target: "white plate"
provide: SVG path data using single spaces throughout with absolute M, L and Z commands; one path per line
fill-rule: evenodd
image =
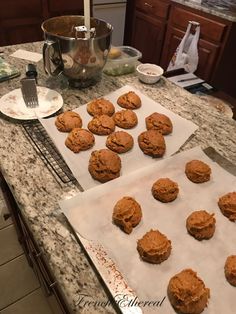
M 61 95 L 56 91 L 49 89 L 45 87 L 37 86 L 38 97 L 39 107 L 35 108 L 30 108 L 26 107 L 25 103 L 22 96 L 21 89 L 16 89 L 1 97 L 0 102 L 0 111 L 4 114 L 12 118 L 16 119 L 25 120 L 29 120 L 46 117 L 51 115 L 59 110 L 63 105 L 63 100 Z

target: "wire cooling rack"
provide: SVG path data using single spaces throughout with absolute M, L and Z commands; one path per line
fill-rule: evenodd
M 33 121 L 28 122 L 24 122 L 23 127 L 27 134 L 30 139 L 34 145 L 37 151 L 39 151 L 41 157 L 44 162 L 53 173 L 64 183 L 75 182 L 76 180 L 63 158 L 57 149 L 44 128 L 39 121 Z

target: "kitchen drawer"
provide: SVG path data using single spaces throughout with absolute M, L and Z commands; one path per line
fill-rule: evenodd
M 222 42 L 228 26 L 225 24 L 220 22 L 197 14 L 184 9 L 184 8 L 176 6 L 174 6 L 171 15 L 171 24 L 183 30 L 185 30 L 187 27 L 189 21 L 195 21 L 200 23 L 201 30 L 201 34 L 200 37 L 206 40 L 216 42 Z
M 41 0 L 28 1 L 24 0 L 12 0 L 10 1 L 0 1 L 0 20 L 9 19 L 21 18 L 22 19 L 26 17 L 41 17 L 43 13 L 43 1 Z
M 164 2 L 156 0 L 136 0 L 135 4 L 136 8 L 146 14 L 161 18 L 166 19 L 168 15 L 169 4 L 168 0 L 167 2 Z
M 61 0 L 48 0 L 49 10 L 50 12 L 54 12 L 72 10 L 79 10 L 83 9 L 83 1 L 81 0 L 65 0 L 67 1 Z

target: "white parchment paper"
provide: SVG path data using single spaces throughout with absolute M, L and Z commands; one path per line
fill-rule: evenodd
M 138 124 L 134 129 L 125 130 L 132 135 L 134 139 L 134 146 L 132 150 L 124 154 L 120 154 L 122 165 L 121 175 L 125 175 L 138 169 L 160 160 L 143 154 L 138 145 L 137 140 L 139 134 L 146 130 L 145 122 L 145 118 L 154 112 L 159 112 L 167 115 L 172 120 L 173 126 L 173 133 L 165 137 L 166 145 L 167 149 L 164 158 L 171 155 L 178 150 L 195 131 L 198 127 L 193 123 L 181 117 L 166 109 L 133 87 L 127 85 L 103 97 L 109 100 L 114 104 L 116 111 L 123 110 L 116 103 L 119 96 L 129 91 L 135 91 L 140 97 L 142 101 L 142 107 L 135 111 L 138 117 Z M 52 139 L 77 180 L 84 189 L 86 190 L 97 185 L 102 185 L 98 181 L 94 180 L 90 175 L 88 171 L 88 162 L 92 151 L 99 149 L 106 148 L 105 144 L 107 136 L 101 136 L 95 135 L 95 145 L 90 149 L 76 154 L 69 150 L 65 145 L 65 141 L 68 134 L 66 133 L 59 132 L 55 126 L 55 117 L 48 119 L 41 119 L 40 121 Z M 88 123 L 92 118 L 87 112 L 85 105 L 73 110 L 81 115 L 83 122 L 83 127 L 86 128 Z M 121 130 L 120 128 L 116 127 L 116 131 Z
M 224 264 L 228 255 L 236 254 L 236 225 L 228 220 L 220 211 L 217 204 L 219 197 L 229 192 L 236 190 L 236 178 L 206 156 L 200 148 L 195 148 L 166 159 L 142 169 L 82 193 L 68 200 L 60 201 L 61 208 L 74 228 L 82 237 L 98 242 L 103 245 L 109 255 L 116 263 L 130 286 L 137 294 L 139 300 L 161 300 L 166 294 L 167 285 L 171 277 L 185 268 L 191 268 L 196 271 L 210 289 L 211 297 L 208 305 L 203 314 L 210 314 L 235 313 L 236 305 L 236 288 L 231 286 L 226 280 L 224 274 Z M 172 251 L 169 259 L 159 265 L 152 265 L 140 260 L 136 247 L 137 240 L 152 228 L 164 233 L 172 242 Z M 134 197 L 140 203 L 143 213 L 143 219 L 129 236 L 112 223 L 112 214 L 115 203 L 121 198 L 126 195 Z M 191 212 L 202 209 L 215 214 L 216 222 L 216 230 L 213 238 L 209 240 L 197 241 L 187 233 L 185 225 L 186 219 Z M 178 198 L 173 202 L 164 204 L 154 199 L 151 193 L 152 184 L 160 177 L 169 177 L 178 183 L 180 190 Z M 209 164 L 212 170 L 211 181 L 200 184 L 195 184 L 188 180 L 184 172 L 186 162 L 193 159 L 199 159 Z M 159 309 L 150 307 L 143 309 L 144 313 L 161 313 L 170 314 L 174 312 L 167 298 Z

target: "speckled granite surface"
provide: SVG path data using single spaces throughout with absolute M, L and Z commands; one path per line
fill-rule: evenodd
M 74 185 L 60 185 L 49 171 L 24 135 L 20 123 L 7 119 L 0 115 L 0 169 L 9 185 L 16 199 L 23 214 L 26 218 L 36 240 L 49 261 L 51 268 L 73 311 L 79 313 L 112 313 L 116 311 L 111 307 L 102 308 L 80 307 L 76 304 L 81 293 L 90 295 L 93 300 L 106 300 L 107 296 L 95 273 L 79 245 L 71 234 L 63 216 L 57 204 L 58 200 L 72 196 L 79 192 L 78 188 Z M 82 90 L 73 90 L 68 87 L 64 79 L 50 79 L 44 74 L 42 61 L 36 64 L 39 72 L 39 85 L 50 87 L 59 91 L 62 95 L 65 103 L 64 108 L 71 109 L 83 104 L 95 97 L 104 95 L 126 84 L 132 85 L 158 102 L 165 107 L 187 119 L 193 120 L 199 127 L 194 137 L 183 146 L 182 151 L 200 144 L 202 148 L 211 146 L 236 165 L 236 122 L 228 117 L 220 114 L 215 109 L 208 107 L 206 102 L 163 79 L 157 84 L 150 86 L 141 84 L 135 74 L 119 77 L 109 77 L 104 75 L 102 81 L 95 86 Z M 21 77 L 0 84 L 0 96 L 20 86 L 19 79 L 23 77 L 26 61 L 7 56 L 19 47 L 15 46 L 1 48 L 4 52 L 3 56 L 9 63 L 14 64 L 22 71 Z M 20 45 L 20 47 L 28 50 L 41 52 L 42 43 Z
M 211 6 L 207 4 L 204 3 L 200 4 L 194 1 L 188 0 L 172 0 L 172 2 L 174 2 L 182 4 L 195 9 L 217 16 L 230 21 L 232 22 L 236 22 L 236 12 L 231 11 L 229 10 L 225 10 L 213 5 Z

